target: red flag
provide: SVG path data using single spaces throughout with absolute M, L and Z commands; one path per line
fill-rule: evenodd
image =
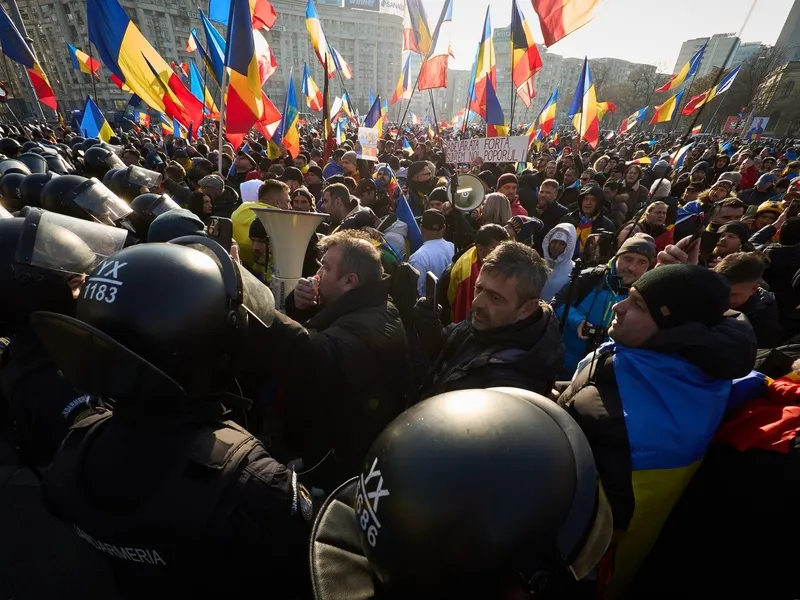
M 541 30 L 545 41 L 545 46 L 551 46 L 558 41 L 589 22 L 592 17 L 599 0 L 531 0 L 534 10 L 539 18 Z

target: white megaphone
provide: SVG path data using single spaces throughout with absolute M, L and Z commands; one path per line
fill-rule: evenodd
M 274 272 L 271 279 L 270 287 L 275 299 L 275 306 L 281 312 L 285 312 L 285 300 L 302 276 L 302 270 L 306 251 L 309 241 L 317 228 L 329 215 L 322 213 L 307 212 L 257 207 L 251 207 L 265 228 L 269 239 L 270 257 Z

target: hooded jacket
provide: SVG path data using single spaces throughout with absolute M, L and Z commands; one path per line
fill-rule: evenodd
M 548 265 L 552 270 L 540 295 L 541 301 L 550 302 L 561 289 L 568 283 L 574 264 L 572 257 L 577 239 L 577 234 L 574 226 L 569 223 L 561 223 L 548 232 L 543 241 L 542 250 L 543 256 Z M 557 230 L 564 233 L 569 237 L 565 251 L 555 259 L 550 258 L 549 245 Z
M 608 552 L 614 566 L 607 597 L 620 597 L 655 542 L 665 521 L 694 474 L 728 407 L 734 379 L 747 376 L 756 359 L 756 340 L 752 328 L 741 313 L 732 314 L 713 328 L 694 322 L 658 332 L 641 348 L 629 348 L 612 342 L 604 345 L 582 363 L 568 388 L 563 392 L 558 401 L 577 421 L 590 443 L 601 480 L 612 509 L 615 529 L 624 533 Z

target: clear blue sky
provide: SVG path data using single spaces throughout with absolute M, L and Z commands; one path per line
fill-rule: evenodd
M 601 0 L 594 19 L 589 24 L 552 46 L 549 50 L 562 56 L 581 57 L 587 55 L 591 58 L 610 57 L 656 65 L 663 71 L 671 71 L 683 41 L 692 38 L 710 36 L 715 33 L 738 33 L 753 0 L 680 0 L 635 2 L 631 0 Z M 450 43 L 456 60 L 451 62 L 452 68 L 469 68 L 473 62 L 482 29 L 487 0 L 453 0 L 454 34 Z M 757 0 L 756 8 L 741 36 L 744 42 L 759 41 L 770 45 L 775 42 L 792 5 L 793 0 Z M 507 26 L 510 22 L 511 0 L 491 0 L 490 16 L 493 28 Z M 543 40 L 530 0 L 519 0 L 521 8 L 528 20 L 535 40 L 541 44 Z M 445 0 L 423 0 L 433 30 Z

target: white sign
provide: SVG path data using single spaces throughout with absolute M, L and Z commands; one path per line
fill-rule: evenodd
M 444 142 L 445 146 L 446 158 L 449 163 L 470 163 L 479 158 L 484 162 L 498 163 L 503 162 L 525 162 L 529 141 L 528 135 L 527 136 L 476 138 Z
M 378 162 L 378 152 L 377 148 L 379 136 L 378 128 L 359 127 L 358 132 L 358 139 L 361 149 L 358 158 L 375 162 Z

